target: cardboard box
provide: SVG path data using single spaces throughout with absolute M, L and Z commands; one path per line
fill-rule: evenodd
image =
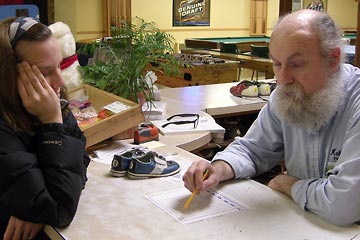
M 68 94 L 70 100 L 76 99 L 81 96 L 88 95 L 92 107 L 94 107 L 97 112 L 101 111 L 103 107 L 114 102 L 118 101 L 128 106 L 128 108 L 116 114 L 110 116 L 104 119 L 100 120 L 82 128 L 83 132 L 87 139 L 86 147 L 89 147 L 135 126 L 144 121 L 144 116 L 140 105 L 120 97 L 108 92 L 104 91 L 89 85 L 85 84 L 80 87 L 70 90 Z

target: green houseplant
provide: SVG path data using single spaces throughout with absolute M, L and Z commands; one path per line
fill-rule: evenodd
M 143 96 L 147 100 L 151 102 L 153 94 L 152 84 L 149 85 L 145 80 L 145 75 L 149 70 L 156 72 L 160 71 L 168 75 L 172 74 L 176 75 L 180 74 L 180 62 L 175 58 L 173 49 L 174 41 L 173 37 L 165 32 L 160 31 L 154 22 L 147 22 L 140 18 L 134 18 L 131 23 L 122 22 L 121 27 L 113 27 L 111 30 L 111 37 L 102 39 L 93 43 L 96 47 L 92 63 L 82 67 L 81 68 L 84 78 L 84 82 L 133 101 L 139 102 L 139 96 Z

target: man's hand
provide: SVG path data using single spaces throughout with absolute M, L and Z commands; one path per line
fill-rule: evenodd
M 43 225 L 41 224 L 34 223 L 21 220 L 15 217 L 11 216 L 5 233 L 4 236 L 4 240 L 26 240 L 34 238 L 38 232 L 42 229 Z
M 275 177 L 268 183 L 268 186 L 274 190 L 281 192 L 287 195 L 291 198 L 292 198 L 291 194 L 291 190 L 292 186 L 300 179 L 295 178 L 286 174 L 282 174 Z
M 192 164 L 186 172 L 183 177 L 184 184 L 186 188 L 193 192 L 196 187 L 199 192 L 204 191 L 214 186 L 218 185 L 220 181 L 234 178 L 234 173 L 232 169 L 229 164 L 224 161 L 219 160 L 214 162 L 211 165 L 210 162 L 206 160 L 200 160 L 192 163 Z M 206 169 L 209 171 L 208 178 L 203 182 L 203 175 Z

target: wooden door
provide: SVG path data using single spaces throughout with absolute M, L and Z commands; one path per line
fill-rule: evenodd
M 131 20 L 131 0 L 106 0 L 106 5 L 107 23 L 108 27 L 107 28 L 107 36 L 110 36 L 110 30 L 111 26 L 120 27 L 122 21 L 126 20 L 124 21 L 130 22 Z
M 261 36 L 266 35 L 267 31 L 267 0 L 251 0 L 250 5 L 250 35 L 253 36 Z

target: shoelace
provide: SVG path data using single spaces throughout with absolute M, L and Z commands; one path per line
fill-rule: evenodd
M 148 152 L 149 152 L 149 149 L 139 146 L 135 146 L 137 147 L 132 147 L 131 149 L 135 155 L 143 155 Z
M 166 161 L 166 158 L 165 157 L 161 155 L 156 152 L 154 152 L 154 155 L 158 158 L 162 159 L 162 160 Z

